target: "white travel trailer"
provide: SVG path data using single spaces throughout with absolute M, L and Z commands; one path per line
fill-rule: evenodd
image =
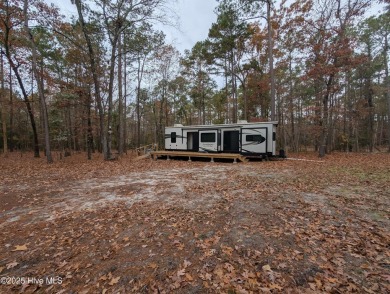
M 263 157 L 276 156 L 276 132 L 277 122 L 265 122 L 249 123 L 245 121 L 240 121 L 235 124 L 202 125 L 186 126 L 176 124 L 172 127 L 165 127 L 165 150 L 174 151 L 187 151 L 198 152 L 221 153 L 239 153 L 246 156 L 259 156 Z

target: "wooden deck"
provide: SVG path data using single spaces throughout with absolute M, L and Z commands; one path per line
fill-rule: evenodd
M 152 157 L 155 161 L 159 157 L 163 156 L 167 156 L 167 161 L 171 158 L 178 157 L 188 157 L 188 160 L 191 161 L 191 158 L 210 158 L 212 163 L 213 163 L 215 158 L 220 159 L 232 159 L 234 164 L 238 162 L 236 161 L 246 162 L 249 160 L 244 156 L 240 154 L 228 153 L 205 153 L 199 152 L 177 151 L 152 151 L 151 154 Z

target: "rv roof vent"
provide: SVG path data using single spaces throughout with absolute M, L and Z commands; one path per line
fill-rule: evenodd
M 240 124 L 246 124 L 249 122 L 246 120 L 238 120 L 237 123 Z
M 181 124 L 174 124 L 174 127 L 183 127 L 183 125 Z

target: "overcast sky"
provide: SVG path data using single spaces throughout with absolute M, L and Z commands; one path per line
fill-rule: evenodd
M 216 0 L 177 0 L 177 4 L 175 8 L 179 17 L 180 29 L 181 32 L 168 28 L 166 31 L 168 38 L 172 38 L 175 42 L 176 47 L 182 52 L 186 49 L 191 49 L 195 43 L 206 39 L 212 23 L 216 21 L 216 16 L 214 10 L 218 3 Z
M 218 3 L 216 0 L 172 0 L 172 8 L 179 18 L 177 20 L 180 26 L 180 30 L 167 26 L 157 28 L 164 31 L 167 36 L 167 42 L 173 44 L 179 51 L 183 53 L 185 49 L 191 49 L 197 41 L 201 41 L 207 38 L 209 27 L 210 29 L 212 23 L 216 21 L 216 17 L 214 10 Z M 72 15 L 76 15 L 76 6 L 71 4 L 71 0 L 45 0 L 52 3 L 59 7 L 61 11 L 61 13 L 69 17 Z M 374 4 L 367 14 L 370 15 L 377 13 L 383 5 Z M 280 0 L 278 0 L 276 5 L 279 5 Z
M 167 36 L 167 42 L 172 43 L 180 52 L 184 52 L 185 49 L 191 49 L 197 41 L 201 41 L 207 38 L 209 27 L 210 29 L 212 23 L 216 21 L 216 16 L 213 11 L 218 4 L 216 0 L 176 0 L 176 1 L 172 8 L 179 17 L 178 22 L 180 26 L 180 30 L 170 27 L 159 27 L 159 29 L 164 31 Z M 46 0 L 47 2 L 52 3 L 60 8 L 62 14 L 68 17 L 76 14 L 76 6 L 71 4 L 71 0 Z

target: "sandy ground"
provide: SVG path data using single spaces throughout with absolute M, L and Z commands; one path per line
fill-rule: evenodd
M 98 158 L 91 162 L 86 161 L 80 154 L 48 166 L 40 159 L 11 157 L 0 159 L 2 171 L 0 213 L 0 259 L 1 293 L 268 293 L 385 293 L 389 292 L 390 266 L 389 236 L 390 218 L 390 160 L 388 154 L 364 155 L 335 154 L 321 161 L 312 154 L 296 155 L 297 160 L 266 162 L 252 162 L 243 164 L 152 160 L 134 161 L 130 156 L 122 158 L 117 162 L 104 163 Z

